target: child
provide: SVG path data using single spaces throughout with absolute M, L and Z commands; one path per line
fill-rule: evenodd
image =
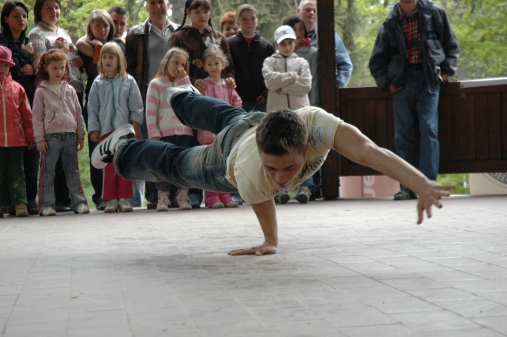
M 291 26 L 296 34 L 296 44 L 295 51 L 297 55 L 305 59 L 309 64 L 312 77 L 312 84 L 311 89 L 308 95 L 310 104 L 312 106 L 319 106 L 318 81 L 318 51 L 312 44 L 311 39 L 307 37 L 306 27 L 302 19 L 297 15 L 289 15 L 282 24 Z
M 204 70 L 208 73 L 209 77 L 204 80 L 207 88 L 203 95 L 220 99 L 237 108 L 241 108 L 242 102 L 238 94 L 234 89 L 227 86 L 222 78 L 222 72 L 227 67 L 228 63 L 226 56 L 220 48 L 216 46 L 209 46 L 203 54 Z M 207 191 L 205 193 L 205 204 L 209 208 L 238 207 L 238 203 L 232 200 L 230 193 L 222 193 Z M 201 144 L 206 145 L 213 143 L 214 135 L 208 131 L 199 130 L 198 135 L 198 139 Z
M 235 68 L 236 76 L 237 91 L 243 102 L 243 109 L 246 111 L 266 111 L 266 99 L 268 91 L 264 82 L 262 71 L 263 63 L 265 59 L 273 55 L 275 50 L 272 44 L 255 32 L 258 21 L 258 15 L 256 9 L 250 5 L 246 4 L 241 6 L 237 9 L 236 16 L 236 21 L 242 30 L 228 40 L 230 49 Z
M 206 85 L 203 80 L 206 76 L 203 66 L 202 56 L 207 47 L 211 45 L 216 45 L 220 47 L 226 55 L 228 60 L 231 60 L 229 47 L 226 39 L 221 33 L 213 29 L 211 23 L 211 4 L 206 0 L 185 0 L 185 12 L 182 24 L 171 37 L 169 41 L 169 47 L 179 46 L 188 51 L 190 68 L 189 75 L 191 82 L 203 93 L 206 89 Z M 231 61 L 225 71 L 225 80 L 228 87 L 236 88 L 234 77 L 234 69 Z M 184 25 L 187 17 L 190 19 L 190 25 Z
M 239 31 L 239 27 L 236 22 L 235 18 L 236 14 L 235 12 L 227 12 L 221 17 L 220 22 L 220 29 L 225 38 L 228 38 L 238 33 Z
M 277 28 L 274 35 L 275 43 L 278 52 L 264 61 L 262 71 L 266 85 L 269 90 L 267 102 L 267 112 L 274 111 L 279 108 L 285 108 L 293 110 L 309 105 L 308 93 L 311 88 L 311 75 L 308 62 L 294 53 L 296 36 L 293 30 L 290 26 L 284 25 Z
M 193 129 L 183 125 L 175 115 L 165 97 L 167 89 L 176 86 L 191 84 L 187 74 L 189 70 L 188 57 L 188 53 L 184 50 L 178 47 L 173 47 L 165 55 L 160 65 L 157 77 L 150 82 L 147 93 L 146 112 L 148 135 L 151 140 L 159 140 L 187 148 L 191 147 L 194 137 Z M 158 191 L 157 211 L 168 211 L 170 203 L 169 198 L 171 186 L 168 182 L 158 182 L 156 186 Z M 188 210 L 192 209 L 188 196 L 188 189 L 178 187 L 176 201 L 180 210 Z
M 267 104 L 267 112 L 274 111 L 280 108 L 294 109 L 298 109 L 302 107 L 309 106 L 308 92 L 310 91 L 312 78 L 308 62 L 303 58 L 299 57 L 294 52 L 296 44 L 296 36 L 294 31 L 289 25 L 281 25 L 275 32 L 275 46 L 279 51 L 265 60 L 262 71 L 265 79 L 265 82 L 269 90 Z M 299 202 L 303 203 L 307 202 L 311 194 L 308 186 L 303 186 L 299 191 L 296 198 Z M 287 191 L 283 191 L 275 197 L 275 202 L 283 204 L 288 203 L 290 197 Z M 313 181 L 305 181 L 305 184 L 313 185 Z
M 25 91 L 21 85 L 13 81 L 9 71 L 15 64 L 12 58 L 12 53 L 10 49 L 4 46 L 0 46 L 0 99 L 3 103 L 0 107 L 0 217 L 3 217 L 10 196 L 11 203 L 15 206 L 15 212 L 17 217 L 23 217 L 28 216 L 24 169 L 23 156 L 23 147 L 27 146 L 31 149 L 34 145 L 34 139 L 30 106 Z M 9 191 L 10 195 L 5 194 Z
M 72 210 L 79 215 L 89 213 L 87 201 L 82 188 L 77 156 L 77 152 L 83 148 L 84 142 L 84 127 L 82 113 L 78 97 L 74 88 L 64 80 L 70 79 L 70 65 L 66 53 L 58 48 L 42 54 L 38 66 L 37 74 L 42 81 L 36 90 L 34 100 L 33 116 L 34 134 L 37 141 L 37 148 L 42 154 L 39 182 L 39 190 L 38 211 L 43 216 L 56 216 L 55 205 L 55 191 L 54 187 L 55 169 L 57 162 L 60 157 L 65 173 L 67 186 L 70 194 Z
M 129 123 L 133 124 L 137 137 L 141 136 L 139 127 L 143 121 L 143 105 L 139 89 L 133 77 L 126 73 L 126 60 L 119 46 L 114 42 L 107 42 L 101 49 L 98 65 L 99 75 L 93 82 L 88 99 L 88 131 L 92 141 L 99 142 L 120 126 Z M 107 201 L 104 213 L 123 212 L 132 212 L 133 208 L 127 199 L 133 197 L 133 191 L 132 182 L 119 177 L 115 171 L 114 167 L 111 163 L 103 169 L 103 184 L 102 199 Z

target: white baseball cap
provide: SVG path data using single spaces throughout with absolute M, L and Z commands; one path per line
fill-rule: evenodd
M 278 27 L 275 32 L 274 37 L 275 42 L 278 44 L 284 40 L 285 39 L 291 39 L 296 40 L 296 36 L 294 31 L 291 26 L 285 25 L 281 25 L 283 26 Z

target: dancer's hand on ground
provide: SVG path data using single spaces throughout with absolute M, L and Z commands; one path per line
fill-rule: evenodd
M 268 242 L 265 242 L 261 245 L 244 249 L 238 249 L 228 252 L 228 255 L 234 256 L 241 255 L 255 255 L 259 256 L 267 254 L 275 254 L 278 248 Z
M 417 224 L 422 224 L 424 217 L 424 211 L 426 211 L 427 218 L 432 218 L 432 211 L 431 209 L 434 204 L 438 208 L 442 208 L 443 206 L 440 202 L 439 198 L 444 197 L 449 197 L 450 195 L 449 190 L 453 189 L 457 186 L 453 185 L 441 185 L 435 181 L 428 181 L 428 182 L 422 191 L 417 191 L 418 198 L 417 209 L 418 217 Z

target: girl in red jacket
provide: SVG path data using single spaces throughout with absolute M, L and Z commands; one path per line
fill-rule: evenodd
M 29 103 L 25 91 L 21 85 L 13 81 L 9 72 L 10 68 L 15 65 L 12 59 L 12 54 L 9 48 L 0 45 L 0 164 L 0 218 L 5 212 L 5 208 L 8 198 L 5 192 L 10 191 L 10 200 L 15 207 L 16 217 L 28 216 L 26 204 L 27 203 L 23 157 L 23 147 L 27 146 L 31 149 L 34 145 L 34 136 L 32 122 L 32 116 Z

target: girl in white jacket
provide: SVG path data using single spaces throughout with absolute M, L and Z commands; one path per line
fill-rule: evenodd
M 296 36 L 293 30 L 290 26 L 284 25 L 276 29 L 274 37 L 275 45 L 278 51 L 264 61 L 262 71 L 267 89 L 269 89 L 267 103 L 267 112 L 273 111 L 280 108 L 285 108 L 293 110 L 309 105 L 308 92 L 310 91 L 312 78 L 308 62 L 303 58 L 299 57 L 294 53 Z

